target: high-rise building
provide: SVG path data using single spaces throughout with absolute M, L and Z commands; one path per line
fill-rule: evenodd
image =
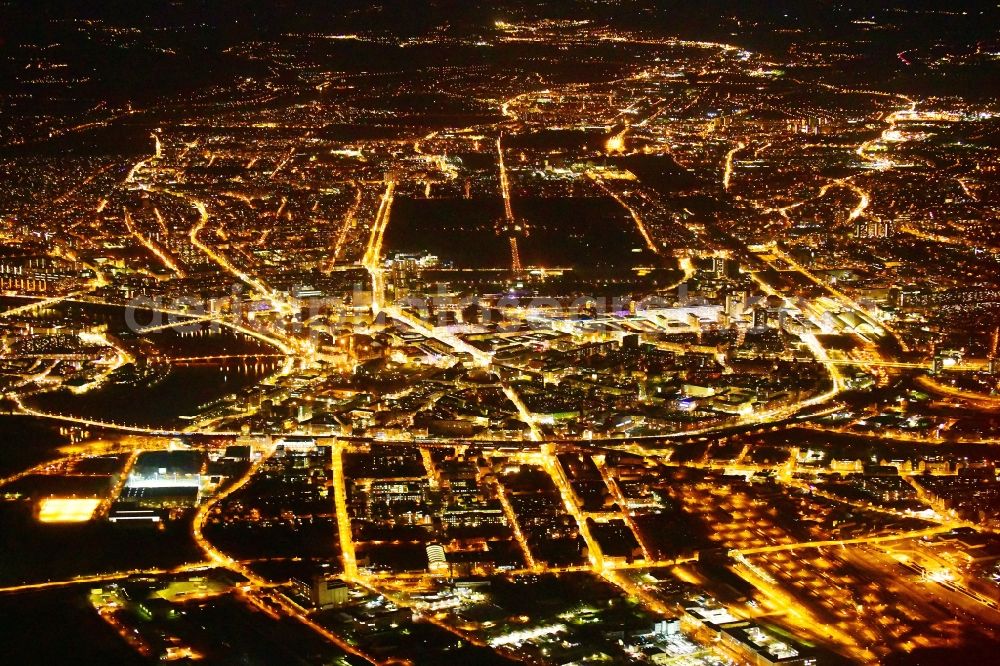
M 768 309 L 763 307 L 758 306 L 753 309 L 753 326 L 756 328 L 762 328 L 767 327 L 770 319 L 770 314 Z
M 887 238 L 893 235 L 894 231 L 894 226 L 892 221 L 870 220 L 859 218 L 855 223 L 854 236 L 860 239 Z
M 937 354 L 933 357 L 932 370 L 935 373 L 939 373 L 943 371 L 944 365 L 944 358 L 941 354 Z
M 349 587 L 342 581 L 335 578 L 329 578 L 321 574 L 318 574 L 312 578 L 312 584 L 310 590 L 310 599 L 315 607 L 322 608 L 326 608 L 342 606 L 348 602 L 349 594 Z
M 447 570 L 448 564 L 444 549 L 440 544 L 434 543 L 426 545 L 426 550 L 428 561 L 428 570 L 432 572 Z

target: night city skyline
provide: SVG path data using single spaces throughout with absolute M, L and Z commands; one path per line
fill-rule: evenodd
M 97 3 L 0 1 L 0 618 L 0 664 L 504 665 L 811 666 L 992 663 L 1000 643 L 1000 5 L 966 0 L 648 1 L 161 0 Z

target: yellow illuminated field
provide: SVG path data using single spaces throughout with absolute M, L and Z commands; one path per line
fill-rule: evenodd
M 100 499 L 51 498 L 47 498 L 40 501 L 38 518 L 39 522 L 48 523 L 83 522 L 90 520 L 100 503 Z

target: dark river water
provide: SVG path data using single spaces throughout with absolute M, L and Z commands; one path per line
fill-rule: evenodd
M 47 412 L 126 424 L 161 427 L 183 425 L 189 422 L 184 416 L 192 416 L 226 397 L 250 388 L 278 369 L 282 359 L 271 357 L 274 350 L 260 341 L 225 328 L 213 333 L 207 326 L 200 331 L 180 333 L 168 329 L 144 335 L 164 356 L 185 358 L 218 355 L 256 355 L 246 359 L 236 359 L 207 364 L 159 364 L 139 381 L 132 383 L 105 383 L 94 389 L 79 394 L 64 390 L 33 395 L 27 402 L 31 407 Z M 124 308 L 74 303 L 62 303 L 34 317 L 40 323 L 79 322 L 106 323 L 109 331 L 129 347 L 139 336 L 128 328 Z M 25 300 L 0 298 L 0 307 L 24 304 Z M 150 321 L 149 313 L 139 313 L 134 319 L 140 322 Z

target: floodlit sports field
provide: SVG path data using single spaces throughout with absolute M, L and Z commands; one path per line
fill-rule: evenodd
M 39 522 L 50 523 L 85 522 L 91 519 L 100 503 L 100 499 L 54 498 L 47 498 L 40 501 L 38 518 Z

